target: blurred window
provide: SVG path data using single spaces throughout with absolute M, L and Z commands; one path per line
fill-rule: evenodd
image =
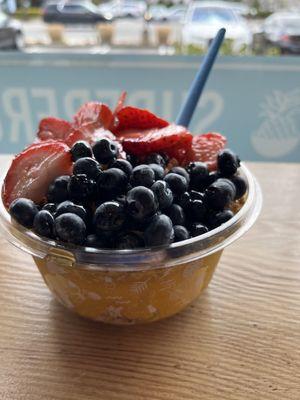
M 64 12 L 73 13 L 75 14 L 76 13 L 80 14 L 85 13 L 89 11 L 85 6 L 78 4 L 68 4 L 70 5 L 65 5 L 63 8 Z
M 195 22 L 207 22 L 211 23 L 216 22 L 236 22 L 237 20 L 237 16 L 232 10 L 224 8 L 215 7 L 198 7 L 200 8 L 195 8 L 192 15 L 192 21 Z

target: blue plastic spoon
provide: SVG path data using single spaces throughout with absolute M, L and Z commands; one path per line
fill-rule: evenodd
M 192 83 L 190 88 L 186 99 L 182 106 L 176 121 L 176 124 L 188 127 L 190 123 L 194 113 L 196 107 L 213 65 L 219 50 L 224 38 L 226 32 L 225 28 L 221 28 L 218 32 L 216 36 L 213 40 L 205 57 Z

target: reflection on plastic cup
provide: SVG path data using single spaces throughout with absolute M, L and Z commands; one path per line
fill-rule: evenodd
M 0 207 L 0 217 L 1 227 L 5 237 L 13 244 L 32 255 L 45 282 L 53 294 L 64 306 L 82 316 L 95 320 L 113 324 L 130 324 L 151 322 L 168 317 L 180 311 L 197 298 L 209 284 L 221 256 L 223 249 L 239 238 L 253 225 L 259 214 L 262 203 L 262 195 L 258 184 L 253 176 L 243 164 L 241 170 L 248 182 L 249 189 L 244 203 L 236 204 L 236 214 L 232 219 L 219 227 L 201 236 L 160 248 L 132 250 L 101 250 L 83 247 L 66 246 L 54 241 L 42 239 L 19 225 L 11 222 L 10 217 L 1 202 Z

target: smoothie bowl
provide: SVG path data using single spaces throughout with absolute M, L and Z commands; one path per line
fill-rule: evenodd
M 64 306 L 82 316 L 98 321 L 115 324 L 147 323 L 168 317 L 180 311 L 196 299 L 209 284 L 224 248 L 236 240 L 252 226 L 260 212 L 262 197 L 258 183 L 244 164 L 230 151 L 225 149 L 225 138 L 219 134 L 207 134 L 193 137 L 185 128 L 169 124 L 148 111 L 122 105 L 124 96 L 113 113 L 102 103 L 89 103 L 81 108 L 71 123 L 53 118 L 43 119 L 40 124 L 37 141 L 16 157 L 2 183 L 2 200 L 0 206 L 0 220 L 2 232 L 9 242 L 31 255 L 49 289 Z

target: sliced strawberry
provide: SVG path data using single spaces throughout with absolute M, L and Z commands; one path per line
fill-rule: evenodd
M 117 103 L 116 107 L 114 111 L 114 115 L 115 115 L 119 112 L 120 112 L 121 109 L 124 108 L 125 100 L 126 102 L 127 93 L 128 92 L 125 91 L 121 92 L 121 93 Z
M 118 138 L 122 144 L 125 151 L 135 155 L 145 155 L 154 152 L 166 152 L 168 155 L 168 150 L 174 147 L 179 147 L 189 149 L 192 141 L 192 135 L 184 127 L 175 125 L 168 125 L 167 127 L 159 129 L 151 129 L 142 131 L 138 130 L 134 130 L 125 132 L 120 136 Z
M 57 177 L 61 175 L 67 175 L 71 174 L 72 168 L 72 163 L 70 151 L 68 146 L 61 142 L 48 141 L 33 144 L 17 155 L 12 162 L 5 179 L 2 189 L 2 198 L 5 206 L 8 208 L 12 201 L 20 197 L 28 198 L 37 203 L 41 202 L 45 197 L 50 183 Z
M 140 109 L 135 107 L 127 106 L 121 109 L 116 115 L 117 119 L 117 126 L 114 130 L 114 133 L 118 134 L 125 130 L 131 129 L 146 130 L 146 129 L 161 128 L 168 126 L 169 124 L 168 122 L 156 116 L 152 113 L 145 109 Z
M 52 117 L 48 117 L 42 119 L 39 124 L 37 135 L 41 141 L 46 140 L 52 139 L 61 140 L 65 140 L 72 130 L 72 125 L 68 121 L 61 119 Z
M 175 160 L 177 161 L 177 165 L 185 166 L 188 162 L 187 160 L 189 159 L 191 152 L 192 146 L 192 140 L 189 145 L 189 146 L 182 147 L 181 144 L 175 146 L 167 150 L 166 153 L 172 161 L 174 164 Z
M 116 139 L 115 135 L 111 132 L 105 129 L 101 128 L 95 129 L 93 125 L 93 124 L 89 125 L 86 125 L 73 131 L 68 137 L 65 142 L 71 147 L 76 142 L 80 140 L 82 140 L 86 141 L 90 144 L 92 145 L 100 138 L 106 137 L 112 140 L 116 140 Z
M 187 162 L 192 161 L 199 161 L 206 162 L 210 170 L 215 170 L 217 166 L 217 156 L 218 152 L 224 148 L 226 144 L 227 139 L 219 133 L 210 132 L 205 134 L 194 136 L 192 142 L 192 149 L 189 155 L 188 154 Z
M 79 129 L 73 131 L 66 140 L 66 144 L 72 147 L 74 143 L 80 140 L 86 141 L 92 146 L 97 141 L 102 138 L 107 138 L 117 143 L 119 148 L 119 156 L 122 158 L 126 158 L 126 154 L 123 150 L 122 144 L 118 141 L 115 135 L 111 132 L 107 130 L 102 128 L 96 129 L 93 128 L 93 125 L 87 125 Z
M 96 129 L 102 127 L 109 129 L 113 122 L 114 117 L 111 111 L 107 105 L 102 103 L 96 102 L 89 102 L 80 107 L 80 108 L 75 115 L 73 119 L 74 121 L 74 128 L 78 128 L 82 127 L 86 125 L 92 126 Z

